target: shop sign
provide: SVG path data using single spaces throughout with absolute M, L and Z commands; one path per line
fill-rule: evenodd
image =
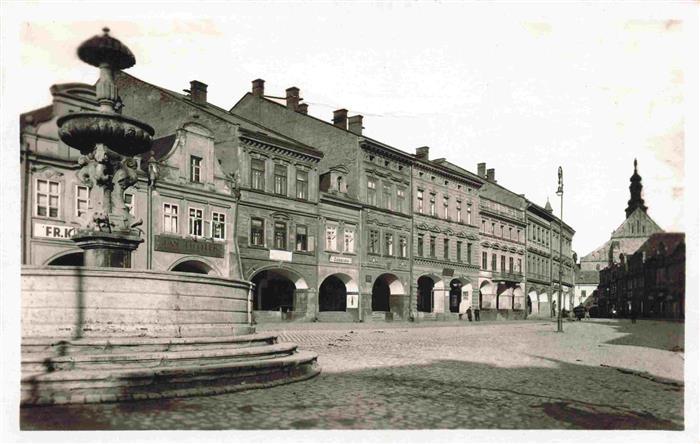
M 347 293 L 346 302 L 346 307 L 349 308 L 354 308 L 354 309 L 358 308 L 359 299 L 358 294 L 352 293 L 348 294 Z
M 156 235 L 154 239 L 155 243 L 154 250 L 158 251 L 184 254 L 188 254 L 224 258 L 224 244 L 219 242 L 200 240 L 189 239 L 177 237 L 164 236 Z
M 34 223 L 34 237 L 50 238 L 63 239 L 70 239 L 74 233 L 75 227 L 70 226 L 58 225 L 53 225 L 38 223 Z
M 329 259 L 330 262 L 335 263 L 348 264 L 352 264 L 352 258 L 348 257 L 339 256 L 335 256 L 331 255 Z
M 292 260 L 292 253 L 291 251 L 281 250 L 270 250 L 269 260 L 270 259 L 271 260 L 287 262 L 291 262 Z

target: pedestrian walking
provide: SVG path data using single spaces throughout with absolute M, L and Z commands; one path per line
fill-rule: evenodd
M 631 321 L 632 323 L 636 323 L 637 313 L 636 315 L 636 310 L 632 310 L 630 314 Z
M 472 322 L 472 314 L 471 307 L 468 307 L 466 312 L 467 316 L 469 322 Z
M 480 321 L 480 311 L 478 307 L 476 309 L 475 307 L 474 313 L 475 321 Z

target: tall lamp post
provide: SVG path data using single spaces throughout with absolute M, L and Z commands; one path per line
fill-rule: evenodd
M 561 166 L 558 167 L 558 188 L 556 193 L 560 198 L 560 210 L 559 233 L 559 288 L 557 300 L 557 332 L 563 332 L 562 307 L 562 274 L 563 270 L 562 251 L 562 243 L 563 233 L 562 229 L 563 219 L 563 171 Z

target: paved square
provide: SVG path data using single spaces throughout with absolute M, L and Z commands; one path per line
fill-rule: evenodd
M 319 377 L 303 382 L 261 390 L 251 390 L 215 396 L 113 404 L 21 408 L 22 429 L 357 429 L 472 429 L 683 429 L 683 324 L 657 321 L 597 320 L 564 323 L 564 333 L 556 333 L 556 324 L 546 321 L 462 323 L 428 323 L 296 324 L 258 325 L 258 331 L 277 331 L 281 341 L 297 342 L 300 348 L 318 352 L 322 372 Z

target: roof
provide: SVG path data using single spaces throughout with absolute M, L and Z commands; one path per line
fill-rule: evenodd
M 40 123 L 50 120 L 53 116 L 53 105 L 49 105 L 44 107 L 40 108 L 24 113 L 20 114 L 20 132 L 24 130 L 25 127 L 30 125 L 35 126 Z
M 663 244 L 666 254 L 672 254 L 680 245 L 685 243 L 685 233 L 681 233 L 677 232 L 673 233 L 665 233 L 656 233 L 650 236 L 648 240 L 635 252 L 638 253 L 643 252 L 648 256 L 656 254 L 660 249 Z
M 576 274 L 576 284 L 599 284 L 599 271 L 595 270 L 579 270 Z

